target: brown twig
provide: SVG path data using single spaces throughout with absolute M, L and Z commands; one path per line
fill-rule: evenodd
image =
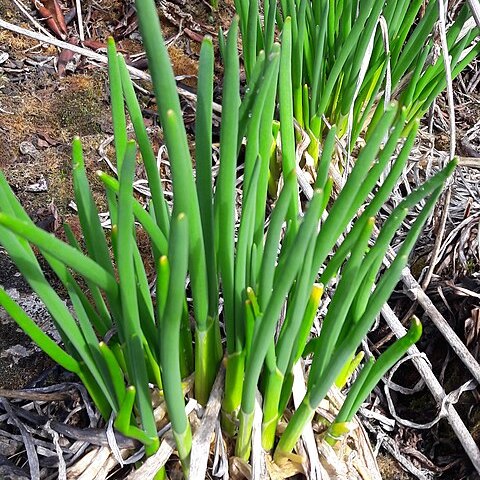
M 4 389 L 0 388 L 0 396 L 5 398 L 14 399 L 34 401 L 60 401 L 70 399 L 71 395 L 65 392 L 42 393 L 34 390 L 12 390 Z

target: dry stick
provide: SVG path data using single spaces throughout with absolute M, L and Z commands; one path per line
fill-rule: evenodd
M 108 60 L 107 56 L 98 53 L 88 49 L 81 47 L 53 38 L 47 36 L 18 26 L 5 21 L 0 18 L 0 27 L 42 42 L 54 45 L 60 48 L 69 50 L 73 52 L 98 61 L 107 64 Z M 130 73 L 137 78 L 151 82 L 151 76 L 144 72 L 131 66 L 127 65 L 127 68 Z M 188 91 L 177 85 L 177 92 L 184 97 L 189 100 L 196 103 L 197 95 Z M 218 113 L 221 113 L 221 106 L 213 101 L 213 110 Z
M 417 300 L 420 305 L 442 334 L 455 352 L 468 369 L 476 381 L 480 384 L 480 365 L 454 331 L 445 319 L 422 289 L 413 276 L 407 267 L 402 272 L 402 280 L 406 288 L 406 293 L 409 298 L 413 300 Z
M 155 454 L 145 460 L 141 467 L 129 474 L 125 480 L 145 480 L 154 478 L 157 473 L 167 462 L 175 449 L 175 442 L 171 429 L 162 439 L 160 447 Z M 190 400 L 185 409 L 188 416 L 194 409 L 197 404 L 196 400 Z
M 81 0 L 76 0 L 76 9 L 78 25 L 80 41 L 82 42 L 85 40 L 84 33 L 83 19 L 82 15 Z
M 270 478 L 267 467 L 266 457 L 266 453 L 262 446 L 261 439 L 262 420 L 263 416 L 262 407 L 262 394 L 257 390 L 256 393 L 256 397 L 252 430 L 251 453 L 251 472 L 252 470 L 251 480 L 269 480 Z
M 27 454 L 28 462 L 30 470 L 30 475 L 32 480 L 40 480 L 40 468 L 39 461 L 33 438 L 30 432 L 15 414 L 12 407 L 6 398 L 0 398 L 0 403 L 9 416 L 12 421 L 20 431 Z
M 476 470 L 480 473 L 480 451 L 468 430 L 452 404 L 447 402 L 445 406 L 447 413 L 446 417 Z M 409 355 L 413 355 L 412 361 L 424 380 L 428 388 L 439 405 L 445 401 L 446 394 L 442 387 L 424 358 L 420 356 L 418 348 L 414 345 L 408 351 Z M 403 336 L 408 333 L 388 304 L 385 304 L 382 310 L 382 315 L 389 326 L 398 338 Z M 403 275 L 408 277 L 408 274 L 404 271 Z M 420 286 L 417 283 L 417 288 L 421 290 Z
M 434 246 L 432 252 L 431 261 L 429 266 L 425 277 L 422 283 L 423 290 L 427 289 L 429 285 L 439 258 L 439 251 L 440 251 L 444 236 L 446 223 L 447 218 L 451 199 L 451 186 L 448 187 L 445 192 L 444 197 L 444 205 L 440 222 L 440 225 L 435 239 Z
M 400 448 L 396 441 L 389 436 L 385 434 L 381 427 L 374 426 L 367 417 L 363 416 L 362 421 L 362 425 L 364 425 L 367 430 L 377 438 L 377 445 L 380 445 L 385 450 L 392 455 L 392 456 L 402 467 L 406 471 L 412 474 L 417 480 L 431 480 L 432 478 L 430 474 L 426 474 L 409 460 L 405 455 L 400 452 Z
M 456 141 L 456 137 L 455 114 L 451 67 L 451 59 L 449 55 L 446 34 L 446 15 L 445 6 L 443 1 L 438 1 L 439 17 L 438 25 L 446 79 L 450 134 L 450 139 L 449 160 L 453 159 L 455 155 Z M 447 189 L 444 196 L 444 208 L 441 219 L 439 230 L 435 240 L 431 258 L 431 262 L 424 280 L 422 283 L 422 287 L 425 291 L 431 280 L 436 265 L 438 261 L 438 255 L 443 239 L 448 211 L 451 198 L 451 186 L 452 180 L 449 179 Z
M 478 27 L 479 29 L 480 27 L 480 2 L 477 0 L 467 0 L 468 4 L 469 4 L 472 15 L 473 16 Z
M 225 374 L 225 368 L 222 364 L 215 381 L 207 404 L 202 422 L 193 437 L 192 442 L 190 468 L 190 480 L 204 480 L 206 477 L 207 466 L 212 438 L 221 407 Z
M 16 390 L 0 389 L 0 397 L 15 399 L 17 400 L 20 399 L 32 401 L 59 401 L 66 400 L 72 397 L 71 395 L 65 392 L 41 393 L 34 390 Z

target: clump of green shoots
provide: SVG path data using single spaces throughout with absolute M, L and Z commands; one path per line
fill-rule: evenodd
M 291 397 L 292 368 L 302 355 L 313 355 L 306 395 L 275 448 L 277 461 L 291 451 L 319 403 L 355 356 L 356 351 L 397 282 L 411 250 L 448 176 L 456 166 L 454 161 L 403 200 L 373 237 L 375 218 L 395 186 L 412 149 L 418 123 L 407 129 L 409 111 L 395 103 L 387 105 L 379 121 L 368 127 L 368 139 L 338 197 L 333 200 L 329 166 L 333 155 L 336 130 L 334 126 L 323 141 L 312 199 L 304 206 L 300 201 L 296 177 L 295 141 L 291 92 L 292 42 L 270 43 L 250 67 L 250 90 L 240 98 L 240 68 L 237 50 L 238 20 L 234 19 L 222 50 L 225 64 L 220 142 L 220 169 L 214 185 L 212 174 L 212 113 L 214 53 L 211 38 L 203 39 L 199 68 L 195 144 L 196 176 L 194 172 L 173 73 L 152 0 L 137 1 L 137 11 L 169 157 L 173 195 L 173 210 L 167 205 L 161 178 L 125 62 L 109 41 L 109 70 L 118 180 L 100 171 L 97 176 L 105 186 L 112 225 L 110 236 L 103 231 L 86 176 L 80 138 L 74 138 L 72 152 L 75 195 L 85 246 L 85 252 L 67 227 L 68 245 L 34 225 L 0 173 L 0 242 L 29 283 L 46 305 L 62 338 L 64 348 L 57 346 L 1 288 L 0 303 L 45 352 L 65 368 L 79 375 L 105 420 L 114 415 L 117 430 L 142 442 L 149 456 L 160 446 L 151 399 L 151 384 L 163 392 L 184 473 L 188 477 L 192 430 L 185 412 L 182 379 L 195 372 L 195 398 L 205 405 L 222 357 L 227 367 L 222 415 L 224 431 L 236 438 L 236 455 L 249 459 L 256 389 L 263 394 L 262 444 L 269 451 L 275 446 L 277 425 Z M 409 333 L 386 351 L 373 366 L 367 362 L 335 424 L 347 422 L 383 374 L 420 336 L 420 324 L 414 321 Z M 408 211 L 420 202 L 425 203 L 388 271 L 381 271 L 384 255 Z M 282 144 L 282 191 L 272 208 L 267 200 L 271 152 L 279 128 Z M 148 234 L 156 271 L 155 297 L 151 293 L 135 232 L 140 226 Z M 35 245 L 67 289 L 74 316 L 48 283 L 30 245 Z M 152 197 L 146 210 L 132 195 L 138 147 L 147 175 Z M 336 276 L 338 282 L 318 338 L 308 341 L 324 286 Z M 237 225 L 237 164 L 243 163 L 241 206 Z M 125 105 L 135 130 L 135 140 L 127 140 Z M 185 288 L 187 278 L 193 303 L 187 303 Z M 353 222 L 338 249 L 335 245 Z M 225 352 L 222 347 L 222 334 L 227 338 Z M 379 181 L 388 164 L 388 176 Z M 278 106 L 280 127 L 274 116 Z M 224 309 L 219 317 L 219 297 Z
M 407 129 L 412 127 L 415 119 L 421 118 L 446 85 L 446 80 L 442 56 L 437 54 L 439 43 L 435 28 L 438 17 L 438 0 L 428 1 L 423 13 L 423 0 L 384 1 L 366 0 L 361 2 L 294 0 L 236 0 L 235 5 L 240 18 L 245 68 L 248 80 L 253 78 L 258 53 L 262 50 L 268 52 L 272 45 L 276 31 L 280 32 L 283 46 L 288 42 L 293 53 L 288 74 L 294 115 L 300 127 L 309 133 L 311 142 L 309 151 L 316 161 L 319 152 L 318 143 L 325 136 L 329 124 L 337 124 L 337 135 L 341 138 L 347 136 L 351 149 L 361 133 L 371 123 L 375 124 L 381 119 L 385 108 L 392 99 L 407 109 Z M 465 28 L 467 19 L 471 16 L 468 4 L 464 3 L 447 29 L 447 44 L 451 58 L 452 78 L 456 77 L 480 52 L 479 31 L 477 27 Z M 263 22 L 260 13 L 261 3 L 263 7 Z

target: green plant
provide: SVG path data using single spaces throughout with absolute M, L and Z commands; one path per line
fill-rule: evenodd
M 350 360 L 397 282 L 408 255 L 446 180 L 456 165 L 454 161 L 401 202 L 373 239 L 374 219 L 398 180 L 413 144 L 418 122 L 404 136 L 408 112 L 394 104 L 388 106 L 379 121 L 369 127 L 368 140 L 337 199 L 331 198 L 332 181 L 328 176 L 336 131 L 333 127 L 323 145 L 313 197 L 301 216 L 295 170 L 293 123 L 291 108 L 288 46 L 272 43 L 251 68 L 250 90 L 242 100 L 239 93 L 238 24 L 235 18 L 222 48 L 225 66 L 220 144 L 220 168 L 214 189 L 211 169 L 212 131 L 213 46 L 210 37 L 202 41 L 196 121 L 196 177 L 193 169 L 173 74 L 152 0 L 137 1 L 139 22 L 148 58 L 169 158 L 174 199 L 172 212 L 168 207 L 153 152 L 123 58 L 115 53 L 113 41 L 109 41 L 109 68 L 118 180 L 100 171 L 97 178 L 105 185 L 113 229 L 108 237 L 102 229 L 85 172 L 80 139 L 74 139 L 72 151 L 75 194 L 85 247 L 85 254 L 67 227 L 68 245 L 34 225 L 0 173 L 0 241 L 36 293 L 44 301 L 62 337 L 65 351 L 48 338 L 0 288 L 0 302 L 25 331 L 58 363 L 79 375 L 105 419 L 113 414 L 117 430 L 144 443 L 149 456 L 159 445 L 148 383 L 162 389 L 185 475 L 189 472 L 191 430 L 184 409 L 182 378 L 195 371 L 195 398 L 205 404 L 222 358 L 219 291 L 223 300 L 223 322 L 226 339 L 226 377 L 223 416 L 224 431 L 236 436 L 236 453 L 245 459 L 249 456 L 254 403 L 257 387 L 264 393 L 262 444 L 271 450 L 276 434 L 276 426 L 290 398 L 293 366 L 304 352 L 324 285 L 336 276 L 339 280 L 319 337 L 308 344 L 313 357 L 306 398 L 291 420 L 275 451 L 277 460 L 291 450 L 314 410 Z M 277 96 L 279 89 L 280 128 L 285 155 L 282 166 L 284 187 L 273 208 L 266 205 Z M 134 198 L 132 188 L 137 154 L 135 141 L 127 139 L 124 104 L 128 110 L 152 193 L 148 211 Z M 410 207 L 426 201 L 389 270 L 380 272 L 385 252 Z M 151 296 L 147 276 L 136 241 L 136 223 L 148 233 L 157 275 L 155 300 Z M 30 244 L 35 244 L 66 288 L 75 312 L 73 316 L 44 277 Z M 242 205 L 238 226 L 235 221 L 237 162 L 243 161 Z M 361 397 L 393 357 L 378 361 L 376 372 L 362 387 Z M 395 344 L 395 359 L 416 337 L 411 335 Z M 188 306 L 184 287 L 188 274 L 193 304 Z M 350 223 L 355 222 L 338 249 L 332 254 L 335 245 Z M 377 182 L 393 156 L 389 173 L 377 189 Z M 373 191 L 373 198 L 356 220 L 358 210 Z M 195 350 L 190 327 L 190 309 L 194 320 Z M 239 149 L 245 137 L 245 152 Z
M 388 0 L 380 2 L 373 0 L 352 1 L 268 0 L 263 1 L 263 23 L 259 19 L 259 0 L 236 0 L 235 5 L 240 18 L 244 61 L 247 78 L 252 78 L 257 55 L 263 48 L 267 53 L 273 43 L 276 26 L 281 33 L 283 47 L 292 51 L 291 64 L 288 68 L 294 115 L 300 126 L 309 134 L 311 141 L 309 151 L 316 161 L 318 154 L 318 143 L 325 135 L 327 123 L 337 125 L 337 136 L 348 138 L 348 148 L 353 148 L 360 134 L 371 122 L 375 123 L 381 118 L 388 103 L 394 99 L 407 109 L 407 129 L 411 128 L 413 119 L 421 118 L 446 85 L 442 56 L 436 54 L 438 41 L 433 33 L 438 16 L 438 5 L 436 0 L 429 1 L 423 13 L 421 9 L 424 4 L 423 0 Z M 470 12 L 466 2 L 459 10 L 454 21 L 447 30 L 448 49 L 451 56 L 452 77 L 457 76 L 480 51 L 478 28 L 462 31 Z

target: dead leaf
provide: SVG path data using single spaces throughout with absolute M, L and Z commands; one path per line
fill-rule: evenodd
M 45 132 L 36 132 L 38 137 L 37 141 L 37 145 L 40 147 L 45 148 L 49 146 L 57 146 L 60 142 L 50 137 L 50 135 Z
M 138 21 L 135 9 L 130 7 L 123 18 L 118 24 L 115 28 L 115 38 L 117 39 L 124 38 L 135 31 L 138 27 Z
M 93 50 L 107 50 L 107 44 L 103 42 L 97 40 L 91 39 L 85 39 L 83 43 L 84 46 Z
M 67 49 L 63 49 L 60 53 L 58 59 L 57 68 L 59 77 L 63 77 L 67 68 L 69 64 L 73 62 L 75 54 L 72 50 Z M 78 45 L 78 39 L 74 37 L 67 42 L 73 45 Z
M 67 29 L 65 19 L 62 11 L 60 6 L 56 0 L 35 0 L 34 3 L 37 10 L 41 16 L 45 19 L 48 26 L 52 31 L 54 33 L 63 40 L 65 40 L 67 36 Z
M 184 31 L 185 34 L 191 39 L 199 43 L 202 43 L 204 36 L 187 28 L 185 28 Z

